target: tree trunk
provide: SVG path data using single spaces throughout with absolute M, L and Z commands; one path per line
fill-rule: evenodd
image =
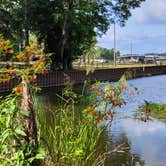
M 25 32 L 25 46 L 29 46 L 30 45 L 29 42 L 29 30 L 26 29 Z
M 25 132 L 26 132 L 28 138 L 27 138 L 30 143 L 31 140 L 35 140 L 36 145 L 38 144 L 37 139 L 37 127 L 35 117 L 35 113 L 32 97 L 30 93 L 30 91 L 24 75 L 22 75 L 22 83 L 23 91 L 21 105 L 21 109 L 27 113 L 28 117 L 26 117 L 26 118 L 23 123 L 24 123 L 25 128 Z

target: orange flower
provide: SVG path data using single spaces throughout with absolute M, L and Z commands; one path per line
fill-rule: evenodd
M 14 72 L 14 70 L 12 69 L 8 69 L 7 72 L 9 74 L 13 74 Z
M 18 55 L 17 54 L 17 58 L 20 62 L 25 56 L 25 55 L 26 54 L 22 53 Z
M 121 103 L 117 100 L 113 100 L 115 101 L 112 101 L 112 105 L 115 106 L 119 106 L 120 104 Z
M 100 117 L 95 120 L 97 121 L 95 122 L 100 123 L 104 120 L 105 120 L 105 117 Z
M 19 93 L 23 91 L 23 87 L 16 87 L 12 90 L 16 93 Z
M 36 75 L 34 76 L 29 78 L 30 83 L 31 82 L 35 82 L 37 78 L 36 79 Z
M 39 73 L 43 74 L 47 73 L 47 70 L 43 68 L 41 68 L 40 70 L 39 68 Z
M 7 44 L 5 40 L 1 40 L 0 43 L 1 46 L 6 46 L 6 44 Z
M 31 51 L 29 51 L 28 54 L 29 58 L 31 56 L 33 56 L 33 52 Z
M 113 117 L 114 112 L 111 110 L 106 113 L 111 117 Z
M 34 54 L 37 55 L 41 55 L 41 51 L 39 50 L 37 51 L 35 51 Z
M 28 51 L 30 51 L 30 47 L 28 46 L 27 46 L 24 48 Z
M 39 60 L 40 62 L 44 62 L 46 60 L 45 57 L 41 57 Z
M 14 54 L 14 50 L 10 50 L 9 53 L 10 54 L 14 55 L 12 54 Z
M 34 66 L 35 68 L 39 66 L 40 65 L 40 61 L 39 60 L 37 61 L 33 64 L 33 68 Z
M 122 89 L 125 90 L 127 89 L 126 83 L 122 83 L 121 86 Z
M 91 88 L 96 91 L 99 89 L 98 86 L 95 85 Z
M 96 123 L 100 123 L 101 121 L 101 119 L 97 119 L 96 122 Z

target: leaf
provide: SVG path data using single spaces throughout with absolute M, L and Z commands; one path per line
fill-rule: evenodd
M 45 155 L 45 151 L 44 148 L 39 148 L 36 155 L 28 159 L 28 160 L 30 163 L 34 161 L 36 159 L 44 159 Z
M 25 117 L 29 117 L 28 112 L 24 111 L 20 111 L 20 114 Z
M 16 126 L 15 132 L 20 135 L 23 136 L 27 136 L 25 132 L 22 130 L 22 126 L 18 126 L 17 128 Z

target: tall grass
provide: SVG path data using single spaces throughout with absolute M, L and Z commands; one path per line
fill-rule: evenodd
M 99 127 L 96 122 L 93 116 L 88 115 L 86 110 L 83 110 L 79 107 L 75 107 L 75 99 L 72 93 L 72 97 L 68 97 L 66 98 L 62 94 L 62 100 L 61 107 L 57 107 L 50 110 L 49 108 L 44 110 L 35 97 L 35 105 L 37 112 L 37 117 L 40 139 L 41 137 L 40 143 L 46 147 L 47 152 L 50 157 L 51 161 L 55 165 L 92 165 L 96 159 L 98 153 L 96 153 L 97 149 L 97 145 L 101 134 L 103 130 L 103 127 Z M 45 164 L 51 165 L 51 163 L 47 161 Z M 69 94 L 69 90 L 67 93 Z

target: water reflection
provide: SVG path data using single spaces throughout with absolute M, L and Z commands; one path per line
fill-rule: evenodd
M 166 74 L 161 76 L 157 76 L 132 80 L 128 81 L 128 84 L 132 85 L 136 87 L 140 90 L 139 94 L 133 98 L 129 100 L 128 104 L 117 111 L 117 114 L 110 129 L 103 135 L 103 144 L 106 139 L 109 144 L 110 150 L 117 145 L 122 144 L 120 143 L 125 143 L 125 153 L 115 153 L 107 158 L 105 165 L 108 166 L 133 166 L 137 165 L 142 166 L 145 160 L 146 166 L 166 165 L 166 124 L 165 124 L 154 119 L 147 123 L 141 122 L 133 118 L 139 106 L 144 103 L 144 100 L 160 103 L 166 103 Z M 51 89 L 51 90 L 39 95 L 40 100 L 50 107 L 52 105 L 56 105 L 57 98 L 55 94 L 55 91 Z M 123 119 L 127 116 L 128 118 Z
M 138 166 L 144 165 L 145 162 L 142 160 L 138 154 L 134 154 L 131 150 L 132 146 L 130 141 L 126 135 L 125 131 L 124 133 L 122 133 L 117 137 L 116 135 L 116 137 L 112 135 L 110 140 L 111 144 L 110 145 L 110 149 L 112 149 L 118 146 L 118 145 L 122 145 L 122 149 L 115 153 L 110 154 L 112 155 L 107 156 L 106 163 L 105 161 L 105 166 L 131 166 L 140 165 Z
M 144 100 L 146 100 L 159 103 L 166 103 L 166 76 L 164 75 L 162 76 L 158 76 L 146 78 L 137 79 L 128 81 L 128 84 L 131 84 L 138 88 L 141 92 L 135 97 L 130 100 L 129 101 L 127 105 L 121 109 L 119 109 L 114 122 L 111 128 L 111 131 L 110 136 L 111 134 L 114 139 L 119 139 L 122 135 L 122 133 L 125 133 L 125 135 L 130 143 L 131 149 L 131 153 L 139 155 L 142 160 L 145 160 L 146 164 L 146 165 L 151 166 L 162 165 L 166 165 L 166 129 L 166 124 L 158 121 L 154 119 L 153 120 L 148 122 L 148 123 L 141 122 L 135 119 L 134 116 L 139 106 L 144 103 Z M 130 115 L 130 117 L 125 119 L 121 118 L 126 116 Z
M 143 160 L 145 160 L 147 165 L 150 166 L 155 166 L 159 164 L 162 165 L 166 165 L 166 150 L 165 152 L 166 145 L 166 141 L 165 143 L 166 137 L 166 125 L 163 123 L 159 122 L 156 120 L 146 123 L 134 120 L 135 119 L 127 119 L 123 120 L 122 120 L 118 123 L 112 125 L 112 132 L 109 134 L 111 135 L 113 139 L 117 140 L 122 139 L 123 141 L 127 138 L 130 145 L 131 146 L 130 153 L 135 154 L 141 158 Z

